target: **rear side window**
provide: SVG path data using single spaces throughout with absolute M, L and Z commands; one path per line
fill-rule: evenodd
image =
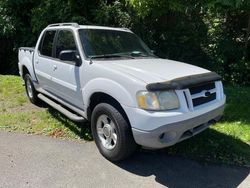
M 76 51 L 76 46 L 73 34 L 71 31 L 67 30 L 61 30 L 60 32 L 59 30 L 56 46 L 56 58 L 59 58 L 59 55 L 61 51 L 66 50 L 71 50 Z
M 52 57 L 53 43 L 55 37 L 56 31 L 46 31 L 45 35 L 44 33 L 43 41 L 40 51 L 41 54 L 47 56 Z

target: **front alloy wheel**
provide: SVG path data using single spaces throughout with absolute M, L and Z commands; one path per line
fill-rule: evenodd
M 120 107 L 116 107 L 106 103 L 102 103 L 97 105 L 94 109 L 92 113 L 91 120 L 91 126 L 92 134 L 94 138 L 96 144 L 101 154 L 106 158 L 111 161 L 117 161 L 122 160 L 128 157 L 134 152 L 136 148 L 136 144 L 133 137 L 131 128 L 129 124 L 122 113 Z
M 111 150 L 116 146 L 117 140 L 117 131 L 114 122 L 106 115 L 102 115 L 98 118 L 97 122 L 96 127 L 97 125 L 97 132 L 99 139 L 100 139 L 103 146 L 104 147 L 109 150 Z

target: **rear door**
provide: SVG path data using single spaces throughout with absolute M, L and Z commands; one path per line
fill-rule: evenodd
M 53 63 L 52 65 L 53 57 L 53 45 L 55 41 L 56 34 L 56 30 L 49 30 L 45 31 L 40 41 L 40 43 L 37 52 L 35 52 L 34 59 L 34 66 L 36 75 L 40 86 L 44 89 L 48 91 L 50 91 L 52 86 L 52 78 L 51 76 L 53 68 Z
M 79 108 L 83 109 L 83 104 L 80 83 L 80 66 L 77 66 L 75 62 L 67 61 L 62 61 L 59 59 L 59 55 L 61 51 L 68 50 L 72 50 L 78 52 L 78 50 L 73 32 L 69 29 L 63 29 L 58 31 L 55 42 L 54 56 L 55 60 L 53 62 L 53 71 L 51 75 L 52 76 L 53 86 L 53 93 L 66 101 Z

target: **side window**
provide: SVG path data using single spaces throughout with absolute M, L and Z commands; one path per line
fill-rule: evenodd
M 71 31 L 65 30 L 60 30 L 58 36 L 56 46 L 56 58 L 59 58 L 59 55 L 61 51 L 66 50 L 71 50 L 76 51 L 76 46 L 73 34 Z
M 43 55 L 47 56 L 52 57 L 53 43 L 54 38 L 56 33 L 56 31 L 52 30 L 54 31 L 46 31 L 46 33 L 44 35 L 42 44 L 40 49 L 40 53 Z

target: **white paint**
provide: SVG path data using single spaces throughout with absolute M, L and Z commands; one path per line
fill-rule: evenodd
M 199 106 L 194 108 L 192 105 L 192 99 L 204 95 L 204 91 L 195 95 L 191 96 L 188 89 L 182 90 L 176 90 L 180 103 L 180 109 L 161 112 L 155 112 L 139 109 L 137 104 L 136 95 L 138 91 L 146 90 L 146 84 L 167 81 L 182 77 L 210 72 L 207 70 L 199 67 L 184 63 L 165 59 L 155 58 L 151 58 L 112 60 L 93 60 L 92 64 L 86 59 L 80 43 L 80 39 L 78 33 L 78 29 L 95 29 L 118 30 L 126 32 L 131 32 L 130 30 L 121 28 L 115 28 L 95 26 L 82 26 L 78 27 L 68 26 L 47 27 L 42 32 L 34 51 L 34 54 L 23 50 L 19 51 L 19 69 L 21 75 L 23 66 L 27 67 L 34 81 L 38 81 L 38 86 L 53 93 L 62 99 L 85 111 L 86 111 L 89 104 L 91 95 L 97 92 L 103 92 L 113 97 L 121 104 L 125 111 L 133 128 L 148 131 L 152 130 L 164 125 L 189 119 L 206 113 L 222 106 L 225 102 L 225 98 L 221 81 L 216 82 L 216 88 L 209 92 L 216 92 L 216 100 Z M 60 62 L 58 59 L 48 58 L 39 55 L 38 48 L 42 36 L 45 31 L 54 29 L 70 29 L 74 33 L 76 44 L 78 47 L 82 61 L 82 65 L 78 67 L 74 65 Z M 187 101 L 184 95 L 184 91 L 186 93 Z

